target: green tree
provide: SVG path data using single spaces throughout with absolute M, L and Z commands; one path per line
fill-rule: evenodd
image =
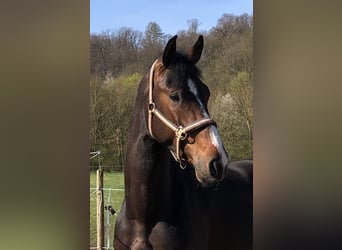
M 100 79 L 96 77 L 91 77 L 90 84 L 90 105 L 89 109 L 90 125 L 90 151 L 95 151 L 102 150 L 102 142 L 107 136 L 105 133 L 106 114 L 105 105 L 105 93 L 102 87 L 103 85 Z M 100 155 L 101 161 L 103 160 L 103 155 Z M 95 165 L 97 164 L 97 159 L 94 159 Z
M 108 164 L 113 165 L 113 163 L 122 166 L 125 156 L 129 125 L 133 108 L 136 91 L 141 76 L 138 72 L 133 74 L 116 78 L 104 85 L 103 88 L 105 95 L 106 124 L 104 129 L 106 137 L 102 142 L 102 147 L 107 153 Z
M 145 46 L 150 46 L 148 45 L 155 44 L 160 45 L 164 44 L 165 40 L 165 35 L 162 31 L 159 25 L 155 22 L 150 22 L 147 26 L 144 35 L 144 37 L 143 44 L 144 42 Z

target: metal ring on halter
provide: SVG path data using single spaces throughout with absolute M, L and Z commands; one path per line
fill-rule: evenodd
M 188 136 L 186 132 L 182 132 L 181 135 L 180 140 L 185 140 Z
M 181 159 L 179 162 L 180 166 L 180 168 L 184 170 L 185 169 L 187 165 L 186 164 L 186 160 L 185 159 Z
M 150 112 L 153 112 L 155 109 L 156 108 L 155 103 L 149 103 L 148 108 Z
M 184 140 L 187 138 L 187 134 L 188 133 L 184 132 L 184 128 L 181 126 L 179 126 L 175 132 L 176 137 L 180 139 L 178 140 Z

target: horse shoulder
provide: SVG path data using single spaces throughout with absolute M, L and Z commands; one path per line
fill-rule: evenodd
M 237 161 L 229 163 L 225 172 L 224 179 L 224 180 L 233 181 L 237 181 L 242 183 L 251 184 L 252 186 L 253 180 L 253 161 L 251 160 L 240 160 L 242 161 Z

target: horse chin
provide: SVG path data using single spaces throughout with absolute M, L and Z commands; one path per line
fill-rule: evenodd
M 216 189 L 218 187 L 219 183 L 219 181 L 215 179 L 210 177 L 208 178 L 199 179 L 196 177 L 197 180 L 202 188 L 209 189 Z
M 209 175 L 205 175 L 200 174 L 195 168 L 195 173 L 196 179 L 199 183 L 202 188 L 206 188 L 210 189 L 213 188 L 217 188 L 221 179 L 217 179 Z

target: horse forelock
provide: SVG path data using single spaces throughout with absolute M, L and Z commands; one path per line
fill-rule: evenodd
M 157 72 L 161 75 L 163 75 L 167 77 L 166 86 L 172 88 L 179 88 L 186 87 L 188 79 L 197 79 L 201 78 L 201 73 L 200 71 L 191 61 L 185 54 L 178 52 L 177 52 L 174 59 L 170 65 L 166 68 L 165 69 L 162 65 L 160 68 Z

